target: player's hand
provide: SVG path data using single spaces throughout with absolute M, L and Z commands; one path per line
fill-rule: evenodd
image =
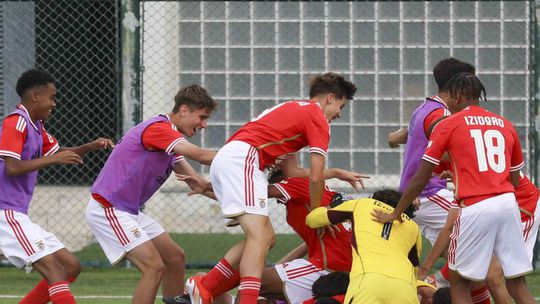
M 62 164 L 66 165 L 75 164 L 82 164 L 83 162 L 81 156 L 74 152 L 70 150 L 64 150 L 59 152 L 52 155 L 51 157 L 53 157 L 56 164 Z
M 415 211 L 419 209 L 421 204 L 420 199 L 418 198 L 416 198 L 412 203 L 413 208 Z
M 440 175 L 439 173 L 439 178 L 444 179 L 451 179 L 453 176 L 452 171 L 448 170 L 443 171 Z
M 105 138 L 98 138 L 91 143 L 92 149 L 92 150 L 105 149 L 114 148 L 115 146 L 115 145 L 111 139 Z
M 428 275 L 429 269 L 427 269 L 422 265 L 421 265 L 418 270 L 417 275 L 417 279 L 420 280 L 424 280 Z
M 365 189 L 365 187 L 364 183 L 362 179 L 369 179 L 370 177 L 369 175 L 353 172 L 341 169 L 337 168 L 339 169 L 336 169 L 336 175 L 335 177 L 343 181 L 345 181 L 351 184 L 351 185 L 355 190 L 360 191 L 360 189 Z
M 193 176 L 180 174 L 175 174 L 176 177 L 178 181 L 183 181 L 193 190 L 186 195 L 191 196 L 197 194 L 202 194 L 210 189 L 211 189 L 211 183 L 197 176 Z
M 395 220 L 402 222 L 402 221 L 401 217 L 399 217 L 394 213 L 387 213 L 383 211 L 378 209 L 374 209 L 371 213 L 373 221 L 381 223 L 386 223 L 391 222 Z
M 318 236 L 322 238 L 326 233 L 329 233 L 335 240 L 336 236 L 336 233 L 340 232 L 340 230 L 338 226 L 336 225 L 327 225 L 329 226 L 321 227 L 316 229 L 317 233 Z

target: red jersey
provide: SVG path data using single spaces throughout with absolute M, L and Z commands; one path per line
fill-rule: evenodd
M 260 170 L 276 164 L 276 159 L 289 153 L 296 152 L 305 147 L 310 146 L 309 153 L 318 153 L 326 157 L 330 136 L 328 122 L 319 104 L 312 101 L 289 101 L 275 106 L 262 112 L 262 113 L 240 128 L 227 142 L 236 140 L 245 142 L 258 149 L 259 154 Z
M 0 156 L 8 156 L 20 160 L 23 148 L 28 131 L 28 127 L 25 119 L 20 115 L 14 114 L 5 118 L 2 124 L 2 131 L 0 139 Z M 43 126 L 41 132 L 43 138 L 42 155 L 47 156 L 51 155 L 58 151 L 60 147 L 57 140 L 49 134 L 47 132 Z M 18 105 L 17 108 L 27 111 L 23 105 Z M 32 127 L 37 130 L 37 128 L 32 122 Z
M 351 240 L 352 236 L 350 224 L 347 223 L 338 225 L 340 232 L 336 233 L 336 239 L 326 233 L 321 241 L 315 230 L 306 225 L 305 221 L 310 209 L 309 182 L 309 178 L 289 178 L 279 183 L 273 184 L 283 195 L 285 199 L 279 201 L 286 204 L 287 212 L 287 222 L 304 241 L 308 248 L 308 260 L 316 266 L 322 269 L 329 269 L 335 271 L 350 271 L 352 262 Z M 336 193 L 325 186 L 321 206 L 328 206 Z
M 504 193 L 514 192 L 514 188 L 509 179 L 509 172 L 520 170 L 524 165 L 523 156 L 517 132 L 509 121 L 478 106 L 470 106 L 447 118 L 438 124 L 431 136 L 423 160 L 439 165 L 441 156 L 447 151 L 451 159 L 452 164 L 453 180 L 455 187 L 455 196 L 461 205 L 470 205 L 482 200 Z

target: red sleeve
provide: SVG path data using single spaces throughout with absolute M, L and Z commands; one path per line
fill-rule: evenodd
M 516 130 L 513 126 L 509 125 L 511 126 L 511 131 L 514 138 L 514 144 L 512 148 L 511 157 L 511 164 L 510 171 L 517 171 L 523 168 L 524 166 L 524 159 L 521 146 L 519 139 L 519 137 Z
M 438 124 L 436 129 L 432 133 L 429 140 L 428 145 L 422 159 L 439 166 L 440 159 L 447 149 L 449 144 L 449 140 L 453 129 L 451 127 L 452 124 L 447 122 L 451 119 L 445 119 Z
M 11 157 L 19 160 L 21 159 L 21 155 L 26 137 L 27 133 L 27 124 L 25 119 L 20 115 L 11 115 L 4 119 L 2 126 L 2 132 L 0 135 L 0 157 L 5 156 Z
M 142 141 L 143 145 L 146 149 L 164 151 L 168 154 L 172 154 L 174 146 L 178 143 L 182 142 L 186 142 L 185 138 L 176 129 L 171 123 L 167 122 L 158 122 L 151 125 L 143 132 L 142 137 Z M 179 159 L 175 160 L 178 161 Z
M 44 127 L 42 129 L 43 146 L 42 149 L 42 155 L 45 156 L 51 155 L 57 152 L 60 149 L 57 139 L 52 136 L 46 131 Z
M 437 165 L 433 171 L 433 175 L 434 174 L 438 175 L 445 171 L 450 170 L 451 170 L 451 163 L 448 161 L 441 161 L 438 166 Z
M 424 120 L 424 134 L 428 134 L 429 127 L 436 121 L 442 117 L 446 116 L 445 113 L 447 110 L 443 108 L 437 108 L 426 116 Z
M 306 112 L 305 121 L 305 129 L 309 147 L 309 153 L 317 153 L 323 155 L 326 159 L 330 136 L 330 130 L 328 122 L 318 105 L 314 104 L 310 104 Z
M 279 201 L 282 203 L 286 203 L 290 201 L 310 202 L 309 191 L 309 178 L 290 178 L 282 181 L 278 183 L 273 184 L 281 193 L 285 197 Z

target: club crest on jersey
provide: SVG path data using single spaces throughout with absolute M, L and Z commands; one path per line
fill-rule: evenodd
M 141 234 L 138 228 L 135 228 L 131 230 L 131 231 L 135 238 L 140 238 L 141 236 Z
M 266 204 L 266 198 L 259 198 L 259 204 L 260 208 L 265 208 Z
M 44 250 L 44 244 L 43 240 L 39 240 L 35 242 L 35 244 L 39 249 L 40 251 Z

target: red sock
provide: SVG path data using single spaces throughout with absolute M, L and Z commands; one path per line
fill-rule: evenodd
M 441 269 L 440 272 L 443 277 L 448 281 L 449 281 L 449 267 L 447 262 Z
M 240 279 L 239 294 L 239 304 L 256 304 L 259 295 L 261 284 L 261 279 L 254 277 L 244 277 Z
M 229 278 L 212 291 L 212 296 L 215 298 L 220 295 L 238 286 L 240 282 L 240 275 L 238 270 L 234 271 L 233 276 Z
M 49 293 L 49 286 L 48 282 L 43 278 L 18 304 L 45 304 L 51 301 Z M 77 279 L 73 277 L 68 277 L 67 282 L 72 283 Z
M 202 286 L 212 294 L 214 294 L 214 290 L 218 288 L 224 281 L 232 277 L 234 270 L 228 262 L 223 258 L 201 279 Z
M 491 303 L 490 298 L 490 294 L 486 285 L 475 290 L 471 291 L 470 296 L 471 294 L 472 302 L 474 304 L 489 304 Z
M 59 282 L 49 285 L 49 293 L 51 300 L 52 304 L 76 304 L 75 300 L 69 288 L 69 283 L 66 281 L 62 281 L 64 282 Z

